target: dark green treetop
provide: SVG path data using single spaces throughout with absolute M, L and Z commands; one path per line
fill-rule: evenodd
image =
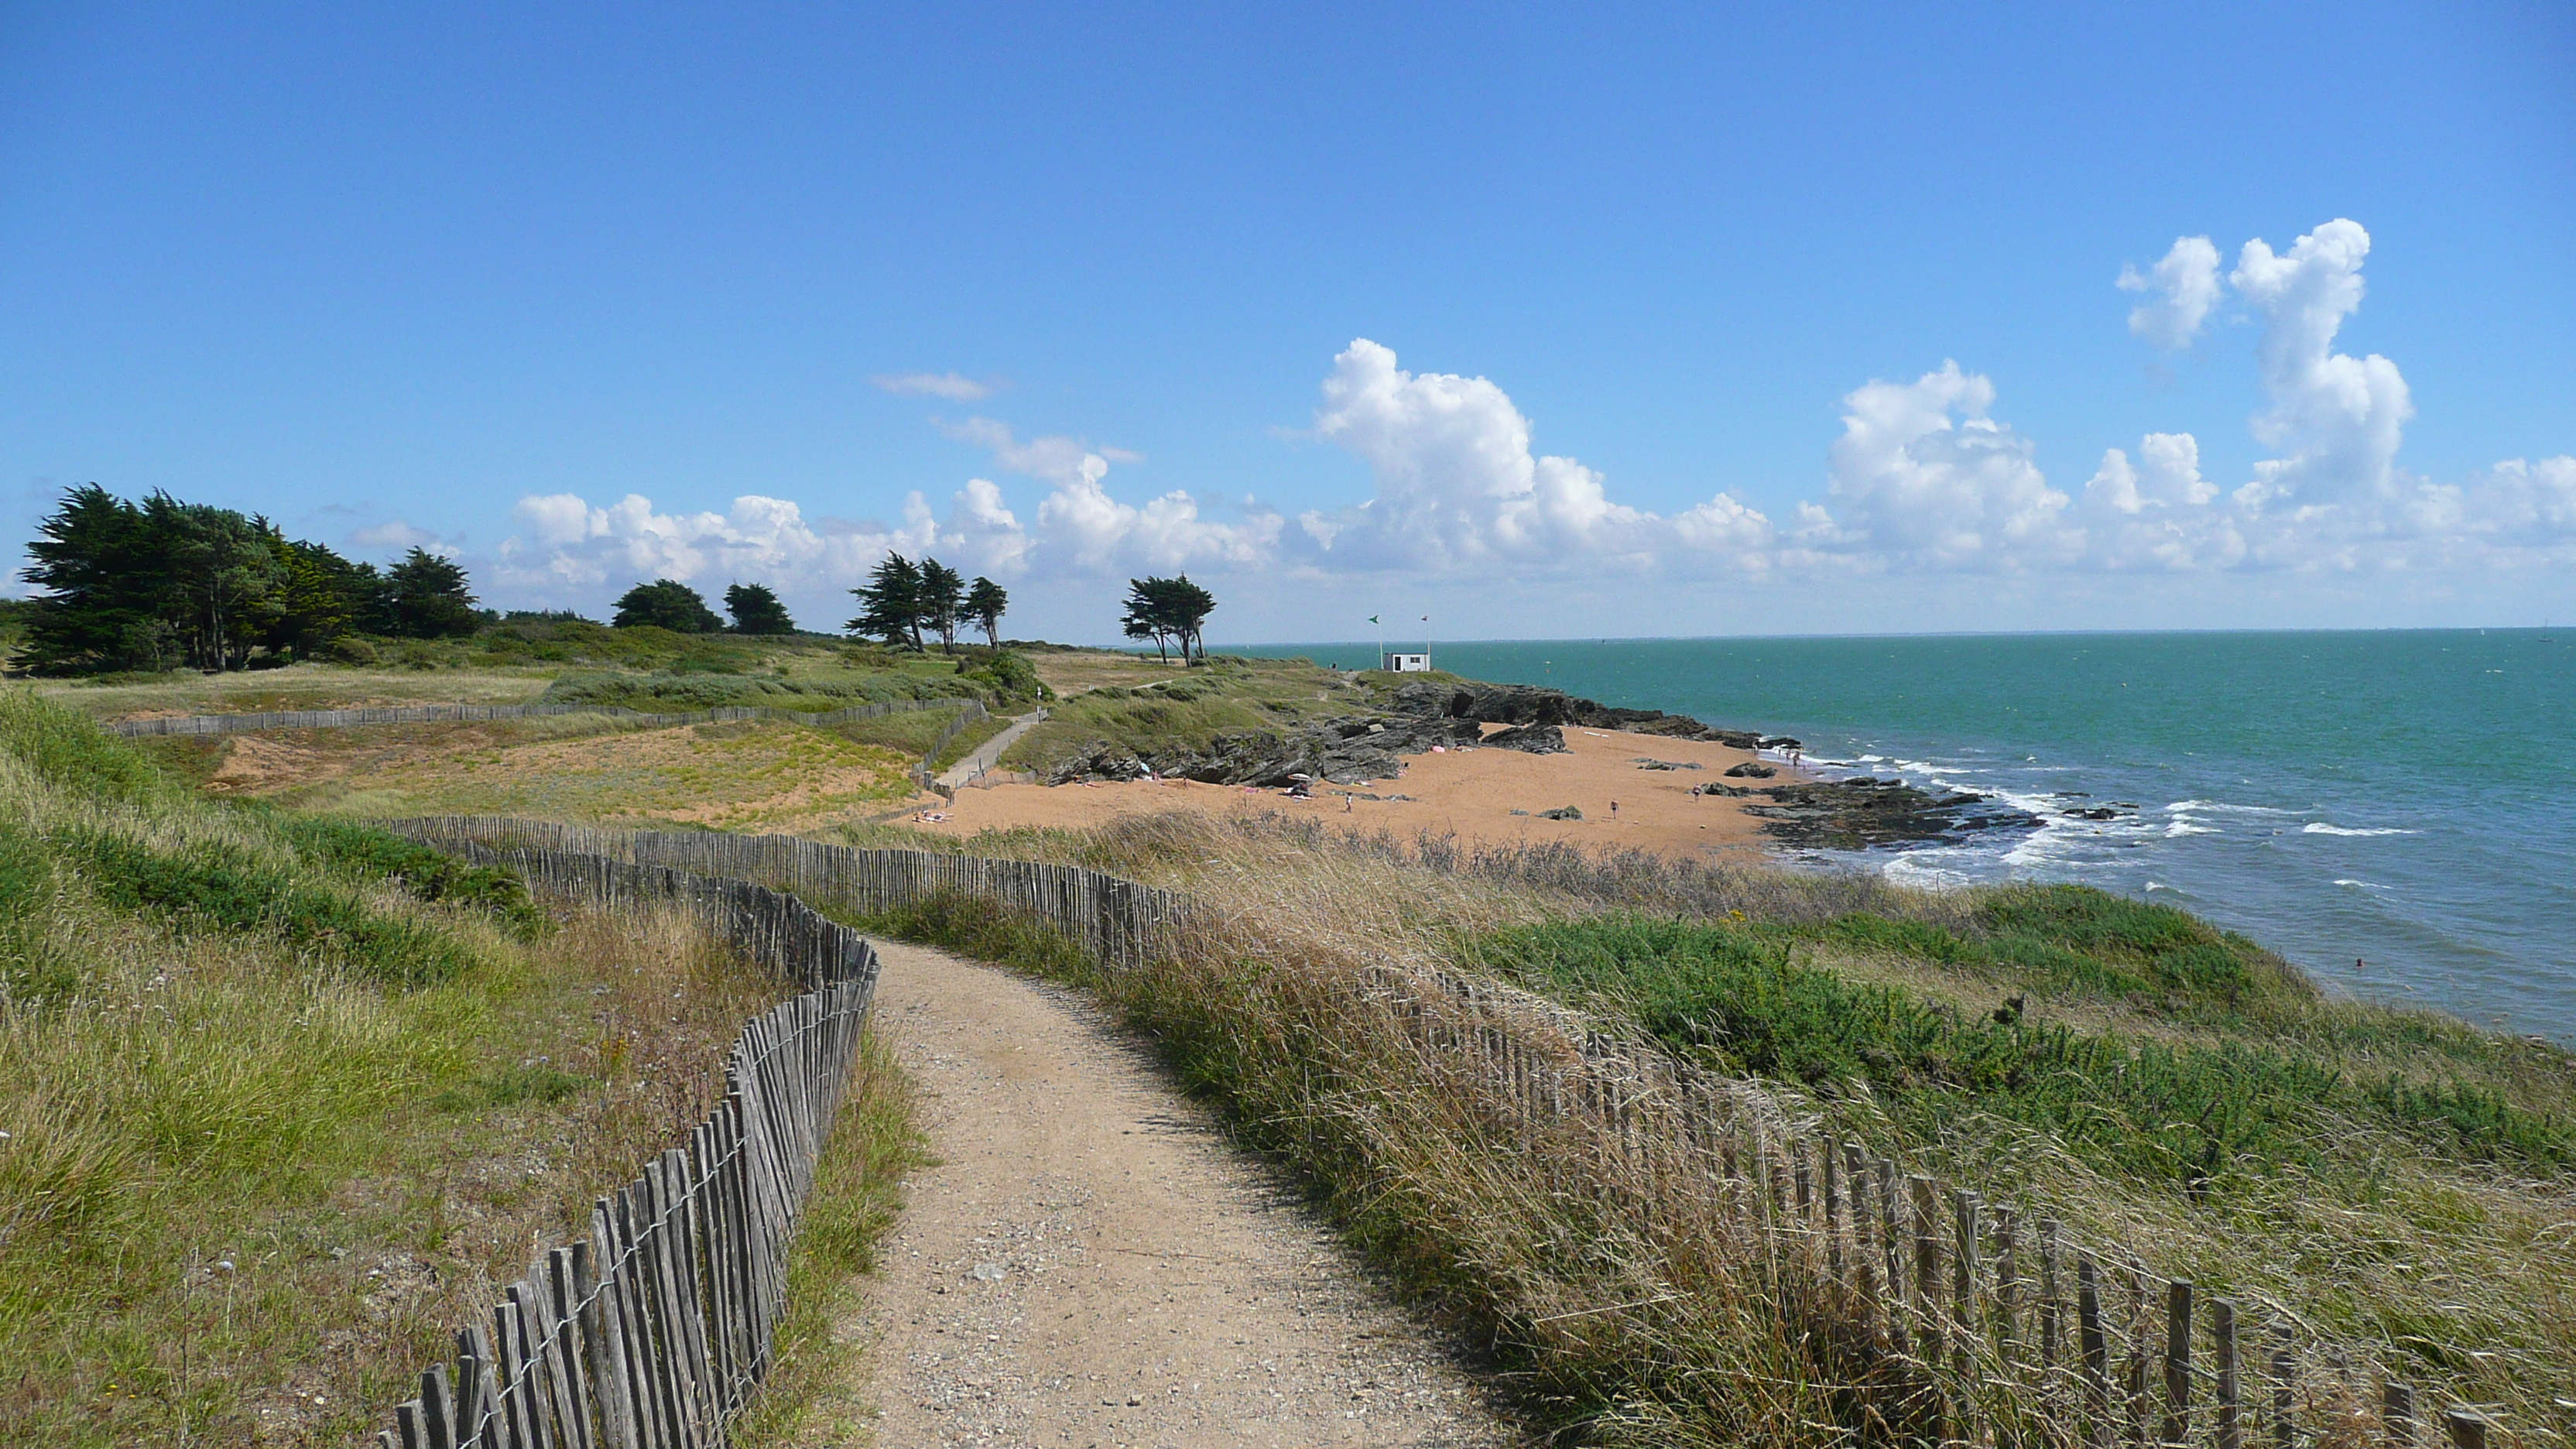
M 728 585 L 724 597 L 727 610 L 733 617 L 732 632 L 748 635 L 782 635 L 796 632 L 792 618 L 772 590 L 758 583 Z
M 867 582 L 850 590 L 861 606 L 861 613 L 844 626 L 849 633 L 882 639 L 890 646 L 924 647 L 920 631 L 923 570 L 899 553 L 891 553 L 872 570 Z
M 999 648 L 999 623 L 1008 606 L 1008 592 L 988 578 L 979 576 L 972 583 L 965 597 L 965 617 L 987 635 L 988 642 L 995 650 Z
M 612 627 L 656 626 L 684 634 L 719 632 L 723 627 L 722 620 L 710 609 L 701 594 L 679 581 L 666 578 L 635 586 L 619 599 Z
M 926 557 L 920 562 L 921 584 L 918 602 L 918 622 L 920 627 L 939 635 L 944 652 L 953 653 L 956 634 L 965 605 L 966 585 L 958 572 L 932 558 Z

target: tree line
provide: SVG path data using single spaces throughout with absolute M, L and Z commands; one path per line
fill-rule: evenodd
M 268 519 L 210 505 L 184 503 L 159 490 L 137 504 L 92 484 L 71 490 L 38 528 L 24 577 L 44 591 L 19 609 L 24 632 L 16 667 L 38 673 L 245 669 L 261 650 L 277 661 L 327 658 L 334 643 L 356 636 L 430 639 L 467 636 L 501 616 L 480 607 L 461 565 L 416 547 L 389 568 L 347 559 L 323 544 L 289 538 Z M 967 578 L 934 558 L 889 553 L 852 592 L 861 607 L 846 632 L 922 652 L 933 639 L 952 654 L 961 630 L 979 630 L 996 650 L 1009 592 L 987 577 Z M 760 583 L 734 583 L 723 594 L 730 625 L 689 585 L 663 577 L 631 588 L 618 601 L 613 627 L 658 627 L 681 633 L 793 634 L 797 626 L 774 591 Z M 1131 579 L 1120 623 L 1127 638 L 1154 640 L 1160 657 L 1205 663 L 1203 625 L 1217 601 L 1186 576 Z
M 471 633 L 484 620 L 461 567 L 416 547 L 390 569 L 348 560 L 323 544 L 289 539 L 268 519 L 210 505 L 184 503 L 161 491 L 133 504 L 93 484 L 72 490 L 38 528 L 24 577 L 48 592 L 31 603 L 18 664 L 35 672 L 78 673 L 187 667 L 210 671 L 245 668 L 256 650 L 298 659 L 314 658 L 352 633 L 430 639 Z
M 891 646 L 925 652 L 932 637 L 949 653 L 961 628 L 979 628 L 993 647 L 999 648 L 999 621 L 1008 604 L 1008 592 L 988 578 L 976 577 L 970 584 L 959 572 L 930 557 L 914 560 L 890 552 L 852 592 L 861 612 L 844 626 L 849 633 L 881 639 Z M 1121 623 L 1126 638 L 1152 639 L 1165 661 L 1177 645 L 1184 663 L 1206 661 L 1202 624 L 1217 605 L 1212 593 L 1183 576 L 1131 579 Z

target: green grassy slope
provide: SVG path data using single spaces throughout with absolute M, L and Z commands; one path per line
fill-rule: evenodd
M 2017 1197 L 2093 1227 L 2099 1241 L 2136 1243 L 2183 1260 L 2207 1290 L 2272 1295 L 2322 1323 L 2417 1358 L 2429 1375 L 2495 1375 L 2499 1399 L 2516 1374 L 2576 1372 L 2576 1320 L 2552 1248 L 2576 1185 L 2576 1057 L 2530 1041 L 2481 1032 L 2445 1016 L 2330 999 L 2268 951 L 2179 911 L 2076 887 L 2019 887 L 1975 893 L 1959 926 L 1867 913 L 1796 924 L 1613 914 L 1465 934 L 1457 961 L 1633 1023 L 1683 1054 L 1781 1084 L 1841 1128 L 2004 1198 Z
M 129 745 L 20 688 L 0 688 L 0 1233 L 0 1357 L 13 1381 L 0 1402 L 0 1443 L 345 1441 L 417 1370 L 491 1273 L 520 1271 L 531 1232 L 561 1233 L 588 1198 L 657 1144 L 721 1041 L 774 990 L 673 924 L 543 920 L 510 875 L 460 866 L 360 824 L 297 819 L 203 800 Z

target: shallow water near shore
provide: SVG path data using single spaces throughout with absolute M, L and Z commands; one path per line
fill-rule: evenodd
M 2040 829 L 1919 850 L 1801 857 L 1857 864 L 1924 886 L 2012 879 L 2078 882 L 2175 903 L 2268 944 L 2330 984 L 2375 999 L 2435 1006 L 2481 1024 L 2576 1043 L 2576 630 L 2105 634 L 1437 643 L 1436 665 L 1472 678 L 1553 686 L 1609 704 L 1684 712 L 1713 724 L 1797 735 L 1812 766 L 1992 794 L 2042 818 Z M 1241 648 L 1358 668 L 1372 661 L 1374 642 Z

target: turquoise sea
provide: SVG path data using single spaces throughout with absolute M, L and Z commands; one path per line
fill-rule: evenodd
M 1875 870 L 1925 885 L 2016 879 L 2073 881 L 2176 903 L 2260 940 L 2332 984 L 2367 997 L 2432 1005 L 2480 1023 L 2576 1043 L 2576 630 L 2455 631 L 2093 634 L 1433 643 L 1436 665 L 1471 678 L 1550 685 L 1606 703 L 1687 713 L 1714 724 L 1796 735 L 1827 770 L 1988 793 L 2043 818 L 2040 829 L 1926 849 L 1803 859 Z M 1375 642 L 1242 649 L 1357 667 L 1371 662 Z M 2097 822 L 2065 812 L 2106 807 L 2116 818 Z

